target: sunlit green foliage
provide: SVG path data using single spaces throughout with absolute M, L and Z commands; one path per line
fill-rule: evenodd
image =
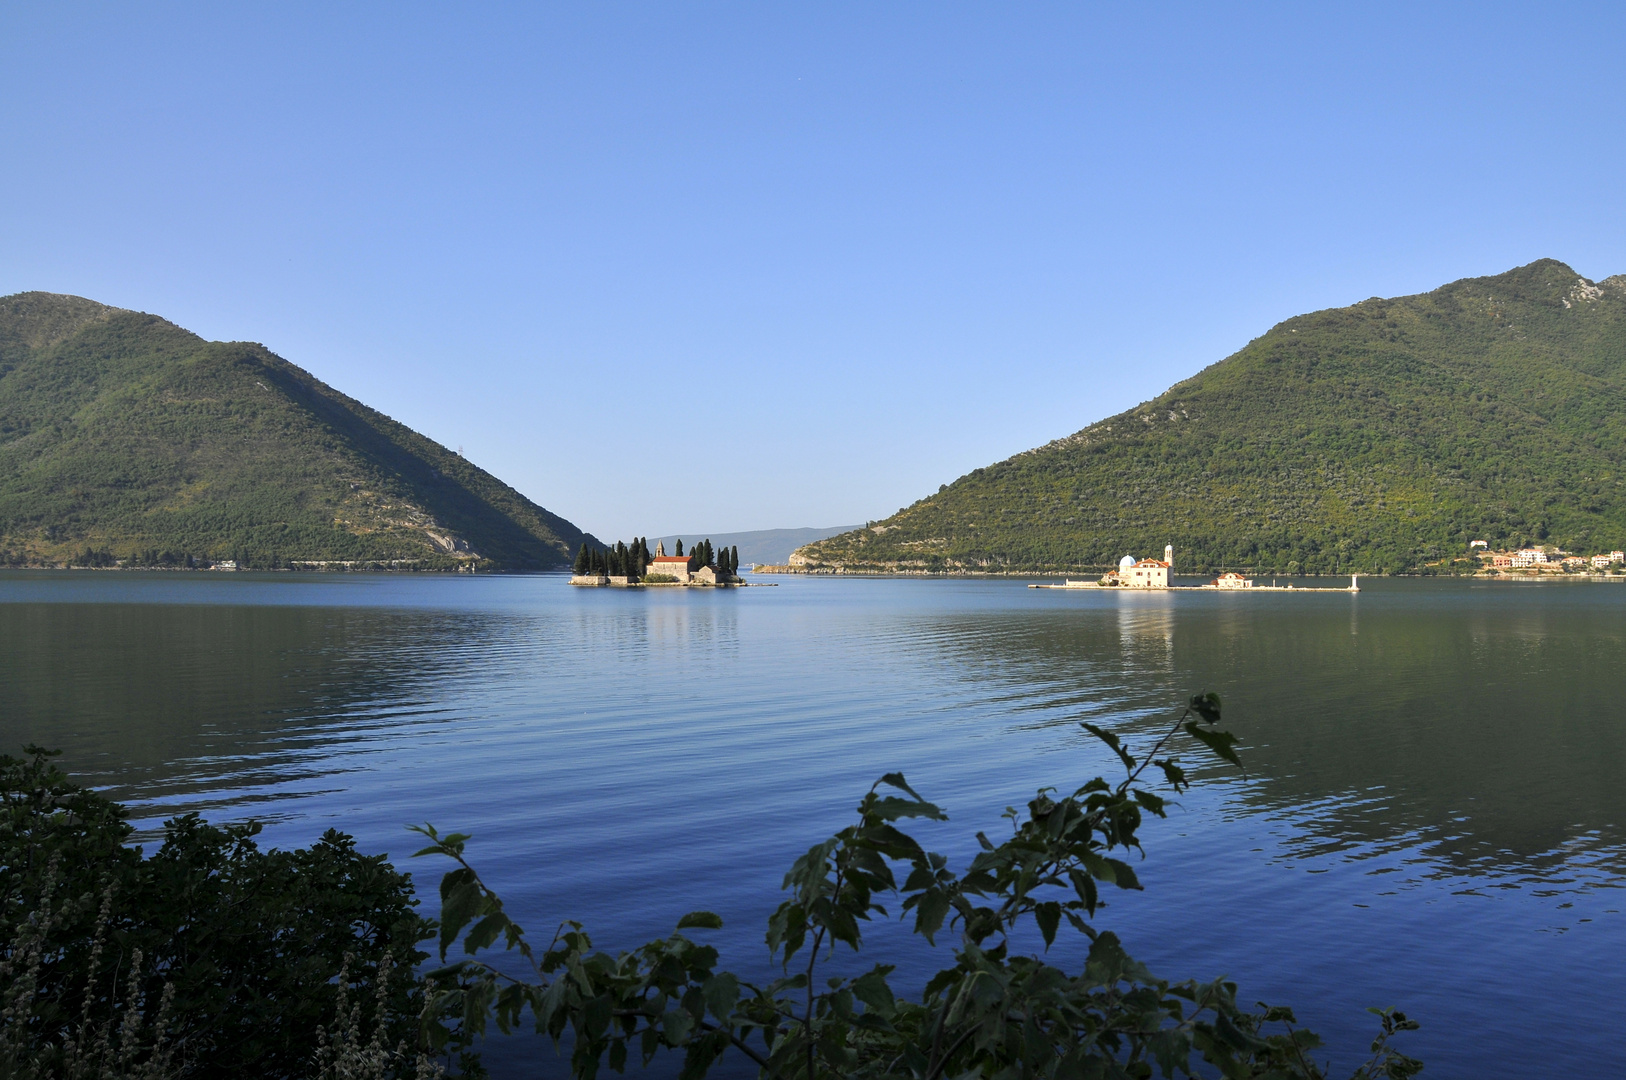
M 1025 454 L 976 470 L 883 522 L 801 548 L 811 563 L 877 569 L 1008 571 L 1107 568 L 1125 554 L 1157 557 L 1167 543 L 1176 547 L 1176 570 L 1335 573 L 1416 570 L 1466 553 L 1471 539 L 1487 539 L 1494 548 L 1541 541 L 1588 553 L 1626 546 L 1626 276 L 1589 284 L 1560 262 L 1543 260 L 1496 277 L 1462 280 L 1430 293 L 1317 312 L 1285 321 L 1235 354 L 1143 405 Z
M 584 534 L 456 454 L 335 390 L 255 343 L 209 343 L 159 318 L 52 294 L 26 293 L 0 299 L 0 564 L 107 562 L 160 568 L 231 559 L 246 567 L 284 567 L 297 562 L 391 563 L 430 570 L 468 564 L 523 568 L 565 567 Z

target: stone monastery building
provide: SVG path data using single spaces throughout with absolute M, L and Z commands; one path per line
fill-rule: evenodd
M 710 566 L 703 566 L 691 573 L 689 569 L 689 556 L 675 555 L 667 555 L 664 543 L 657 543 L 655 555 L 647 567 L 648 574 L 659 574 L 671 576 L 681 583 L 687 584 L 693 582 L 709 584 L 717 584 L 719 580 L 733 581 L 738 580 L 721 573 L 715 568 Z
M 1131 556 L 1125 556 L 1117 570 L 1118 583 L 1121 587 L 1144 588 L 1167 588 L 1169 584 L 1169 576 L 1172 565 L 1173 549 L 1170 545 L 1165 547 L 1164 560 L 1142 559 L 1137 561 Z

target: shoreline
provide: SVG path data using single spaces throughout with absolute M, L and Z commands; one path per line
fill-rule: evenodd
M 1089 568 L 1066 570 L 1002 571 L 879 569 L 865 569 L 842 567 L 808 567 L 777 565 L 760 565 L 747 572 L 762 575 L 898 578 L 979 578 L 1000 579 L 1065 578 L 1070 574 L 1100 574 L 1111 568 Z M 1361 576 L 1392 579 L 1413 578 L 1441 578 L 1490 581 L 1567 581 L 1626 582 L 1626 574 L 1607 574 L 1539 571 L 1515 572 L 1501 571 L 1462 573 L 1440 573 L 1355 571 Z M 1347 577 L 1348 573 L 1326 574 L 1290 574 L 1223 567 L 1183 576 L 1197 577 L 1229 572 L 1260 576 L 1287 577 L 1317 580 Z M 1198 586 L 1172 586 L 1169 588 L 1194 588 Z

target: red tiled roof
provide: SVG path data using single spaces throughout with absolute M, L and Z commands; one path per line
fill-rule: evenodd
M 652 561 L 655 563 L 664 563 L 668 564 L 677 563 L 686 563 L 690 560 L 688 556 L 655 556 Z

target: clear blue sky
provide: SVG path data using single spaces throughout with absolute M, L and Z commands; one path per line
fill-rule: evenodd
M 539 502 L 603 536 L 841 524 L 882 517 L 958 476 L 1145 400 L 1293 314 L 1558 257 L 1592 279 L 1626 271 L 1626 9 L 1618 5 L 1362 5 L 604 4 L 565 5 L 6 5 L 0 12 L 0 294 L 40 288 L 158 313 L 210 338 L 255 340 L 493 471 Z M 643 484 L 649 466 L 674 459 L 692 469 L 688 489 Z

